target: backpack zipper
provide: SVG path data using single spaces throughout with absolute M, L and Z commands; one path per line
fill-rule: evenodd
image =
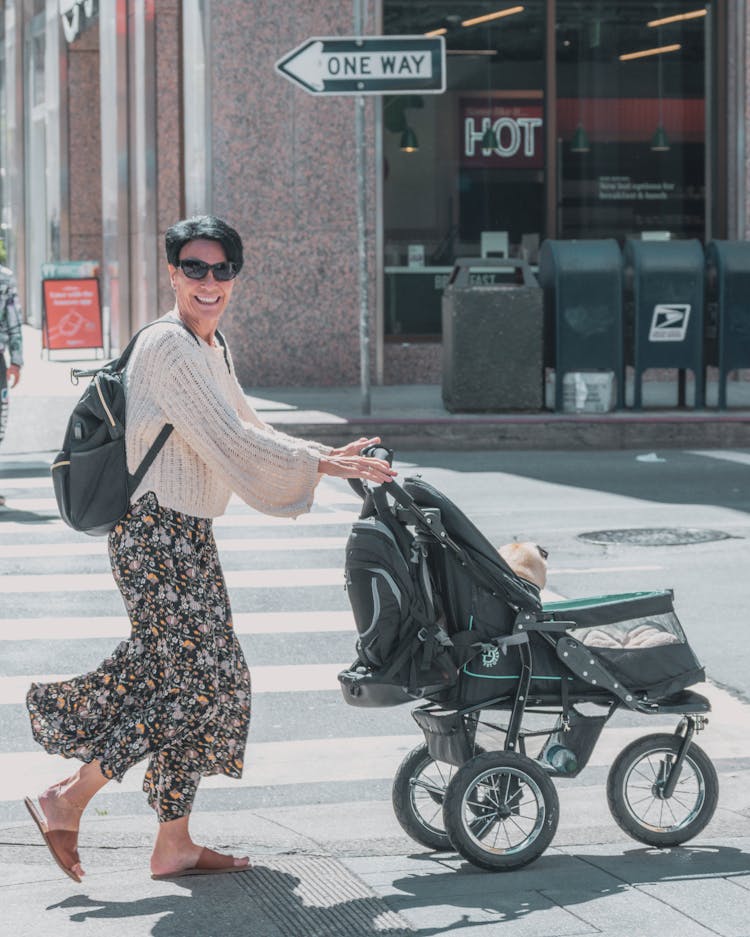
M 97 374 L 94 379 L 95 384 L 99 398 L 106 415 L 110 422 L 112 427 L 116 427 L 116 423 L 104 399 L 101 388 L 99 374 Z
M 70 460 L 62 460 L 55 463 L 51 465 L 50 471 L 63 466 L 70 465 Z

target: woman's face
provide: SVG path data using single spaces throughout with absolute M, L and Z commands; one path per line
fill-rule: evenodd
M 204 338 L 216 329 L 219 319 L 228 305 L 235 280 L 220 281 L 215 279 L 212 270 L 202 279 L 190 279 L 181 268 L 169 265 L 169 269 L 171 281 L 176 294 L 177 309 L 188 325 L 199 335 Z M 186 243 L 180 251 L 179 260 L 200 260 L 211 265 L 228 261 L 224 249 L 218 241 L 206 239 L 196 239 Z

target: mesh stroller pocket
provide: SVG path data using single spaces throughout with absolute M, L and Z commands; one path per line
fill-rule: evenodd
M 607 669 L 612 675 L 631 691 L 647 695 L 650 700 L 658 700 L 705 679 L 704 671 L 688 642 L 673 607 L 671 592 L 637 593 L 607 596 L 549 604 L 544 608 L 559 620 L 569 620 L 575 623 L 567 633 L 582 643 Z

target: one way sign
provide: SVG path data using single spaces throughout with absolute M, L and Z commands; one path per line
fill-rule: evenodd
M 443 37 L 405 36 L 382 37 L 312 37 L 279 60 L 275 66 L 277 71 L 312 94 L 337 95 L 440 93 L 445 90 L 445 42 Z

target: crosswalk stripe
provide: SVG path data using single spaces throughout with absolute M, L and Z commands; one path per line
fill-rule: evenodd
M 343 589 L 344 576 L 342 567 L 329 568 L 246 570 L 231 570 L 224 573 L 229 589 L 250 588 L 284 588 L 341 585 Z M 81 594 L 93 591 L 112 589 L 114 583 L 111 573 L 68 573 L 41 575 L 23 574 L 0 577 L 1 589 L 5 594 L 65 592 L 71 591 Z
M 15 490 L 22 491 L 37 489 L 46 493 L 35 497 L 11 496 L 12 506 L 20 510 L 38 510 L 50 508 L 56 508 L 56 504 L 49 475 L 35 477 L 31 476 L 8 478 L 3 481 L 4 493 L 11 492 Z M 323 480 L 318 486 L 315 493 L 315 501 L 319 504 L 339 503 L 361 504 L 361 498 L 357 495 L 344 483 L 327 482 Z M 246 507 L 245 503 L 236 495 L 231 495 L 229 505 Z
M 255 666 L 251 667 L 253 693 L 285 692 L 290 693 L 339 690 L 337 676 L 340 671 L 349 668 L 351 661 L 345 663 Z M 77 674 L 44 674 L 42 675 L 24 675 L 9 677 L 0 677 L 0 705 L 18 705 L 23 703 L 31 683 L 53 683 L 72 678 Z
M 48 511 L 57 512 L 57 503 L 54 497 L 36 497 L 32 498 L 16 497 L 9 495 L 7 499 L 7 506 L 13 510 L 35 512 L 44 512 Z M 361 499 L 345 494 L 340 494 L 333 491 L 327 490 L 315 495 L 315 502 L 318 506 L 332 504 L 344 504 L 361 505 Z M 239 501 L 240 506 L 246 507 L 243 502 Z
M 322 783 L 350 782 L 392 778 L 404 756 L 420 739 L 414 735 L 333 739 L 291 740 L 256 743 L 250 741 L 246 751 L 244 776 L 240 781 L 216 775 L 202 780 L 201 788 L 253 788 Z M 0 753 L 0 801 L 14 801 L 42 790 L 71 771 L 71 761 L 57 756 L 50 756 L 40 750 L 28 753 Z M 104 790 L 108 794 L 140 792 L 145 763 L 127 773 L 122 783 L 109 786 Z
M 221 553 L 230 552 L 294 552 L 345 548 L 346 536 L 329 536 L 327 537 L 288 537 L 271 538 L 219 539 L 218 544 Z M 102 538 L 81 543 L 53 544 L 36 543 L 0 545 L 0 559 L 43 558 L 58 558 L 76 556 L 107 556 L 107 540 Z
M 253 742 L 251 734 L 246 753 L 244 778 L 238 780 L 217 776 L 203 779 L 201 786 L 207 788 L 250 788 L 360 781 L 392 780 L 404 755 L 423 740 L 417 730 L 411 735 L 370 736 Z M 71 762 L 58 756 L 50 756 L 39 750 L 0 754 L 0 801 L 17 801 L 25 795 L 39 790 L 71 772 Z M 662 731 L 673 733 L 677 718 L 645 717 L 640 725 L 625 727 L 605 726 L 587 768 L 607 768 L 628 743 L 644 735 Z M 722 734 L 709 729 L 698 737 L 697 742 L 714 761 L 746 758 L 745 727 L 736 724 L 732 732 L 722 723 Z M 106 789 L 107 793 L 129 793 L 141 790 L 142 768 L 137 767 L 128 773 L 121 784 Z M 499 745 L 496 735 L 488 747 L 495 750 Z M 479 741 L 486 744 L 489 740 L 482 737 Z M 578 782 L 585 779 L 585 769 Z
M 62 618 L 12 618 L 0 619 L 0 640 L 63 640 L 70 641 L 101 638 L 124 639 L 130 634 L 130 624 L 126 616 L 82 616 Z M 247 635 L 302 633 L 349 632 L 354 636 L 355 628 L 352 611 L 282 611 L 261 613 L 237 613 L 233 615 L 233 625 L 236 634 Z
M 229 589 L 250 588 L 286 588 L 316 586 L 343 585 L 344 576 L 343 567 L 300 568 L 252 570 L 230 570 L 223 573 Z M 68 573 L 58 574 L 23 574 L 0 576 L 0 588 L 5 594 L 42 593 L 71 591 L 79 593 L 112 589 L 113 579 L 110 573 Z M 549 575 L 610 573 L 635 571 L 658 570 L 662 568 L 658 566 L 623 566 L 603 568 L 563 568 L 550 570 Z
M 246 528 L 272 528 L 284 526 L 292 530 L 294 526 L 329 526 L 336 525 L 349 526 L 357 517 L 356 511 L 314 510 L 297 518 L 277 517 L 258 513 L 254 514 L 249 513 L 227 514 L 215 519 L 213 523 L 214 529 L 241 527 Z M 4 535 L 21 534 L 29 538 L 46 531 L 55 530 L 69 530 L 61 519 L 53 517 L 48 520 L 36 522 L 2 521 L 0 529 Z

